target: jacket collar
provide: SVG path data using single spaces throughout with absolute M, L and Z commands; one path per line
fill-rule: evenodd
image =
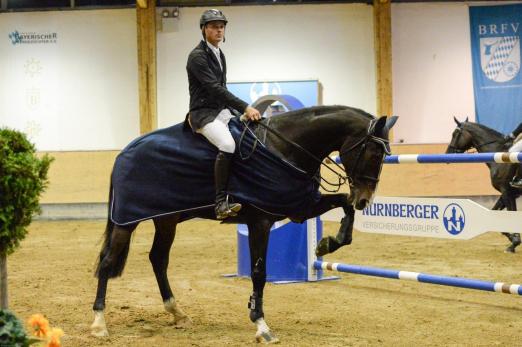
M 205 51 L 210 57 L 217 66 L 219 66 L 219 63 L 215 55 L 208 46 L 206 41 L 202 39 L 199 45 L 199 48 Z M 220 50 L 220 54 L 223 74 L 227 75 L 226 74 L 226 60 L 224 55 L 221 49 Z

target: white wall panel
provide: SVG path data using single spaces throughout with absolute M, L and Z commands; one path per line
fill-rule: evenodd
M 414 4 L 392 4 L 393 97 L 394 111 L 400 118 L 394 129 L 394 141 L 402 140 L 406 143 L 448 143 L 455 125 L 453 115 L 461 119 L 469 115 L 470 120 L 474 120 L 474 104 L 471 57 L 468 5 L 464 3 L 436 3 L 427 4 L 418 3 Z
M 0 126 L 6 126 L 27 132 L 40 150 L 83 150 L 120 149 L 139 134 L 137 63 L 136 14 L 134 9 L 118 10 L 0 13 Z M 14 32 L 57 33 L 56 43 L 12 43 L 8 35 Z

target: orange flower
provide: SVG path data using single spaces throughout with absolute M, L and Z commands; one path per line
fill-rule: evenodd
M 51 333 L 50 331 L 49 336 L 48 345 L 47 343 L 46 347 L 61 347 L 61 344 L 60 339 L 64 334 L 63 330 L 59 328 L 52 328 Z
M 46 337 L 48 333 L 49 329 L 49 323 L 48 321 L 43 315 L 39 314 L 34 314 L 29 318 L 28 323 L 34 335 L 41 338 L 42 337 Z

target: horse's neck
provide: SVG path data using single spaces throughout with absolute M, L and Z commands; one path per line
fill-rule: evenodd
M 485 129 L 477 128 L 472 130 L 472 138 L 473 144 L 477 151 L 478 152 L 497 152 L 503 150 L 504 144 L 500 137 L 494 132 L 488 133 Z
M 334 151 L 339 150 L 343 142 L 346 138 L 359 136 L 367 131 L 366 126 L 369 120 L 365 120 L 356 115 L 350 116 L 346 114 L 340 115 L 336 113 L 317 116 L 309 115 L 290 117 L 282 117 L 270 124 L 287 139 L 297 144 L 303 148 L 321 161 Z M 318 170 L 320 163 L 312 158 L 300 149 L 271 134 L 267 138 L 267 145 L 273 150 L 290 162 L 309 173 L 314 173 Z

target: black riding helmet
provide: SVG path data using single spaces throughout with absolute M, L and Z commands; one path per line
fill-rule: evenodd
M 202 15 L 200 19 L 200 29 L 201 29 L 208 23 L 214 21 L 223 21 L 225 25 L 229 22 L 228 21 L 224 15 L 220 10 L 214 9 L 209 9 L 211 10 L 206 10 Z

